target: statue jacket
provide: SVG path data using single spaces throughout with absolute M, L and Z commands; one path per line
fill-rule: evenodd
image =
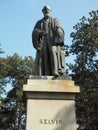
M 50 49 L 52 45 L 53 47 L 56 43 L 55 42 L 55 32 L 57 28 L 57 27 L 61 27 L 61 25 L 58 19 L 56 18 L 54 18 L 50 17 L 49 20 L 48 28 L 49 30 L 49 41 L 48 41 L 49 43 Z M 44 18 L 43 18 L 37 22 L 33 30 L 32 35 L 32 42 L 35 49 L 39 48 L 38 47 L 39 41 L 39 35 L 41 31 L 43 31 L 44 22 Z M 64 43 L 64 40 L 61 42 Z

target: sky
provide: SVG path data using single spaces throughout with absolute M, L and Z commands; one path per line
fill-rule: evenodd
M 32 33 L 32 31 L 37 21 L 43 17 L 42 10 L 43 6 L 45 5 L 49 5 L 52 11 L 51 12 L 51 16 L 56 17 L 59 19 L 64 29 L 65 33 L 65 44 L 67 45 L 71 45 L 72 43 L 70 36 L 70 33 L 74 31 L 73 28 L 73 26 L 79 22 L 79 18 L 80 19 L 84 16 L 89 17 L 89 12 L 91 12 L 93 10 L 98 10 L 98 0 L 53 0 L 0 0 L 0 42 L 2 50 L 6 52 L 5 53 L 1 55 L 4 57 L 15 54 L 16 53 L 23 57 L 26 56 L 32 56 L 34 59 L 37 51 L 33 48 L 31 35 Z M 66 59 L 69 60 L 66 62 L 69 62 L 73 60 L 70 56 Z

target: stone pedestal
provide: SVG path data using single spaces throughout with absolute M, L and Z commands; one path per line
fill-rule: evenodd
M 27 113 L 26 126 L 26 130 L 77 130 L 76 120 L 75 109 L 75 96 L 78 92 L 79 94 L 79 87 L 74 85 L 74 82 L 71 80 L 55 80 L 47 79 L 49 80 L 37 79 L 29 79 L 26 85 L 23 86 L 23 91 L 25 92 L 27 100 Z

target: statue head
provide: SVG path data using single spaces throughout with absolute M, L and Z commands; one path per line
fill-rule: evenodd
M 51 10 L 49 6 L 47 5 L 45 5 L 42 10 L 42 11 L 44 15 L 44 17 L 49 17 L 50 15 Z

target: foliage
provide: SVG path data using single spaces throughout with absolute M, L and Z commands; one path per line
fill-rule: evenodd
M 3 105 L 1 101 L 3 100 L 2 94 L 6 91 L 5 90 L 3 86 L 2 87 L 1 79 L 3 79 L 2 73 L 3 73 L 2 69 L 2 65 L 1 56 L 0 59 L 0 107 Z M 2 50 L 2 48 L 0 48 L 0 54 L 4 53 Z M 1 43 L 0 45 L 1 47 Z
M 0 53 L 4 53 L 5 52 L 1 49 L 3 48 L 0 48 Z M 1 47 L 1 43 L 0 45 Z
M 77 96 L 76 102 L 77 112 L 77 121 L 79 124 L 79 130 L 97 130 L 98 128 L 98 11 L 93 11 L 89 13 L 90 17 L 91 18 L 87 18 L 83 16 L 81 20 L 80 18 L 80 22 L 75 25 L 74 28 L 76 31 L 71 33 L 72 41 L 73 44 L 71 45 L 70 50 L 71 53 L 76 55 L 75 65 L 70 65 L 70 69 L 72 69 L 73 75 L 72 73 L 73 78 L 78 85 L 79 85 L 81 89 L 81 93 Z
M 34 73 L 34 59 L 33 61 L 32 57 L 25 57 L 24 59 L 17 54 L 12 55 L 14 56 L 9 56 L 6 58 L 1 58 L 0 61 L 2 67 L 1 74 L 2 75 L 1 79 L 1 83 L 2 85 L 7 87 L 10 86 L 11 88 L 11 89 L 7 94 L 7 95 L 2 101 L 2 106 L 0 108 L 0 129 L 13 130 L 11 129 L 20 130 L 24 130 L 25 124 L 25 111 L 26 105 L 25 100 L 23 96 L 23 92 L 22 90 L 23 84 L 25 84 L 30 75 Z M 5 85 L 9 84 L 8 85 L 8 86 Z

